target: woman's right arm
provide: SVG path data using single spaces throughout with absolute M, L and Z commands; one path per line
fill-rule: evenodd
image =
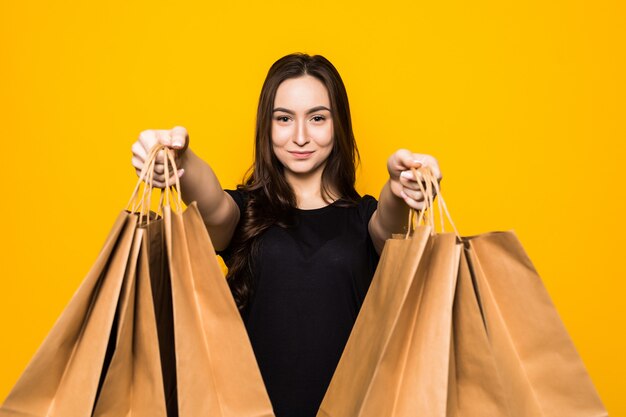
M 181 190 L 181 197 L 187 205 L 195 200 L 209 234 L 215 250 L 221 250 L 227 247 L 232 237 L 240 216 L 239 208 L 231 196 L 226 193 L 221 186 L 217 177 L 210 166 L 193 152 L 188 146 L 189 142 L 189 137 L 185 128 L 181 127 L 176 127 L 170 130 L 147 130 L 140 133 L 138 141 L 134 143 L 132 147 L 133 157 L 132 162 L 138 176 L 150 150 L 156 143 L 169 146 L 176 151 L 176 160 Z M 164 155 L 161 151 L 156 159 L 154 171 L 154 186 L 161 188 L 165 188 L 165 181 L 163 159 Z M 173 174 L 169 180 L 171 184 L 175 179 Z

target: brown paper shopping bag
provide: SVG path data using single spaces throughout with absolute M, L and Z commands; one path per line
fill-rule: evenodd
M 96 263 L 0 409 L 0 417 L 169 416 L 274 416 L 242 321 L 217 260 L 207 231 L 195 202 L 183 211 L 178 181 L 174 191 L 168 185 L 162 193 L 157 213 L 150 210 L 154 166 L 158 152 L 163 150 L 174 167 L 174 159 L 169 149 L 157 145 L 150 153 L 127 209 L 120 214 Z M 177 189 L 178 199 L 173 201 L 176 211 L 170 205 L 170 197 Z M 141 182 L 146 182 L 143 193 L 138 193 Z
M 8 396 L 0 409 L 0 416 L 82 417 L 108 415 L 165 416 L 165 406 L 152 294 L 151 290 L 147 244 L 141 225 L 142 216 L 126 208 L 118 217 L 97 260 Z M 147 165 L 138 182 L 142 181 L 147 172 Z
M 171 286 L 175 351 L 178 412 L 179 417 L 213 416 L 234 417 L 269 417 L 274 415 L 246 330 L 218 261 L 206 227 L 195 201 L 183 210 L 180 198 L 168 201 L 168 193 L 163 208 L 163 226 Z M 170 150 L 166 149 L 169 162 L 176 173 L 175 162 Z M 166 178 L 169 169 L 166 163 Z
M 561 416 L 584 417 L 599 417 L 608 415 L 578 353 L 561 320 L 539 275 L 514 232 L 487 232 L 473 236 L 461 237 L 463 244 L 463 255 L 460 262 L 454 306 L 448 410 L 448 416 L 467 416 L 554 417 Z M 425 170 L 424 176 L 437 186 L 431 171 Z M 442 207 L 453 225 L 444 201 L 440 196 L 440 212 Z
M 165 234 L 164 221 L 152 221 L 144 226 L 145 234 L 144 242 L 147 255 L 147 273 L 151 287 L 153 298 L 154 314 L 158 332 L 158 350 L 160 358 L 162 377 L 168 417 L 176 417 L 178 413 L 174 332 L 174 326 L 171 284 Z
M 378 371 L 391 339 L 399 336 L 405 338 L 401 331 L 395 331 L 399 327 L 405 331 L 410 319 L 408 315 L 417 303 L 416 293 L 418 289 L 414 277 L 417 273 L 420 260 L 426 249 L 429 238 L 429 227 L 419 228 L 408 238 L 391 239 L 386 242 L 381 254 L 380 259 L 369 289 L 338 364 L 318 412 L 318 417 L 360 416 L 364 403 L 371 394 L 370 386 Z
M 368 394 L 362 403 L 358 416 L 411 416 L 416 415 L 445 416 L 448 387 L 450 336 L 452 316 L 452 308 L 458 261 L 461 249 L 454 234 L 449 233 L 430 237 L 427 248 L 423 256 L 408 297 L 410 301 L 406 303 L 401 313 L 407 320 L 399 321 L 390 340 L 370 385 Z
M 504 416 L 517 417 L 546 416 L 607 416 L 606 412 L 576 351 L 536 271 L 513 232 L 494 232 L 462 238 L 455 229 L 457 249 L 462 244 L 462 255 L 456 257 L 456 282 L 450 327 L 441 327 L 449 339 L 449 348 L 417 350 L 412 341 L 419 340 L 425 345 L 441 346 L 441 333 L 424 331 L 419 325 L 419 319 L 444 323 L 441 311 L 449 311 L 449 298 L 429 295 L 433 305 L 442 307 L 426 314 L 423 300 L 414 305 L 370 304 L 367 298 L 392 300 L 394 296 L 384 293 L 389 290 L 377 280 L 385 281 L 383 271 L 400 268 L 384 264 L 377 271 L 358 318 L 372 317 L 377 307 L 381 320 L 372 319 L 369 328 L 355 326 L 320 409 L 319 416 L 364 415 L 392 416 L 417 415 L 440 416 Z M 379 334 L 384 334 L 389 342 L 384 353 L 405 367 L 387 371 L 386 384 L 375 384 L 378 374 L 384 371 L 384 361 L 371 360 L 372 355 L 363 357 L 365 367 L 375 362 L 374 370 L 365 375 L 345 365 L 359 366 L 352 341 L 362 344 L 375 343 Z M 397 327 L 396 322 L 386 321 L 385 309 L 396 311 L 406 307 L 414 308 L 414 318 L 410 325 Z M 423 178 L 428 186 L 423 190 L 429 203 L 426 212 L 432 211 L 434 197 L 432 190 L 439 192 L 434 174 L 425 167 L 414 174 Z M 396 262 L 402 263 L 418 260 L 418 270 L 429 264 L 433 252 L 426 250 L 422 253 L 407 253 Z M 429 370 L 438 368 L 447 372 L 447 390 L 443 394 L 441 388 L 441 373 L 428 374 Z M 443 208 L 454 228 L 443 199 L 439 195 L 439 205 L 443 232 Z M 388 337 L 385 329 L 390 326 L 401 332 L 403 337 Z M 427 246 L 445 234 L 431 232 Z M 440 364 L 438 367 L 418 367 L 410 363 Z M 433 216 L 422 213 L 421 219 L 427 218 L 434 229 Z M 395 239 L 389 239 L 383 251 L 393 246 Z M 351 375 L 355 376 L 355 388 L 348 385 Z M 419 288 L 418 272 L 411 285 Z M 371 390 L 361 395 L 364 384 Z M 445 275 L 441 275 L 444 282 L 452 282 Z
M 418 226 L 414 231 L 412 210 L 406 235 L 396 235 L 386 242 L 369 290 L 318 413 L 319 417 L 411 416 L 416 415 L 445 416 L 448 385 L 448 370 L 453 297 L 461 246 L 453 233 L 434 235 L 432 225 Z
M 90 416 L 105 363 L 105 356 L 113 324 L 123 280 L 128 264 L 135 234 L 135 217 L 123 211 L 118 217 L 96 261 L 84 280 L 20 377 L 0 408 L 0 417 L 21 416 L 41 417 L 46 416 L 55 417 Z
M 166 417 L 167 413 L 160 365 L 159 346 L 148 267 L 148 256 L 144 230 L 138 228 L 133 245 L 133 264 L 129 265 L 119 306 L 119 320 L 115 349 L 93 412 L 93 417 L 116 416 L 157 417 Z
M 514 232 L 493 232 L 465 238 L 466 248 L 464 252 L 476 284 L 476 293 L 481 303 L 485 328 L 497 368 L 502 381 L 503 391 L 512 417 L 540 416 L 553 417 L 559 416 L 592 417 L 608 415 L 577 351 L 537 272 Z
M 166 225 L 161 214 L 164 208 L 163 204 L 169 204 L 170 188 L 162 190 L 157 212 L 150 211 L 154 170 L 158 153 L 163 147 L 155 147 L 151 151 L 128 204 L 130 212 L 139 212 L 135 244 L 135 264 L 129 269 L 124 282 L 124 289 L 119 308 L 119 322 L 116 341 L 110 365 L 104 378 L 102 388 L 95 405 L 93 416 L 178 416 L 177 387 L 170 266 L 166 237 Z M 138 191 L 144 182 L 143 193 Z
M 451 417 L 472 416 L 495 417 L 508 417 L 512 415 L 504 390 L 504 383 L 494 356 L 484 322 L 481 303 L 475 290 L 475 283 L 465 253 L 460 258 L 460 262 L 453 308 L 453 322 L 451 340 L 450 371 L 447 410 L 447 416 Z
M 540 278 L 514 232 L 492 232 L 462 238 L 454 229 L 463 244 L 463 255 L 460 259 L 454 303 L 450 358 L 450 372 L 447 409 L 447 416 L 501 416 L 520 417 L 543 416 L 547 417 L 566 416 L 607 416 L 606 411 Z M 426 169 L 420 172 L 438 193 L 436 178 L 430 170 Z M 443 210 L 455 227 L 441 195 L 439 205 L 443 230 Z M 433 199 L 427 188 L 426 192 L 431 208 Z

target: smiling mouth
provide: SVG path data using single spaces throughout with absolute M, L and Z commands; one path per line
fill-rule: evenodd
M 288 151 L 297 159 L 306 159 L 315 151 L 298 152 L 300 151 Z

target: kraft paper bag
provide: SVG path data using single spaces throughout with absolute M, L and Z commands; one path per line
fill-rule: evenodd
M 129 404 L 150 396 L 150 404 L 159 404 L 159 391 L 163 390 L 162 380 L 155 379 L 160 374 L 160 362 L 154 360 L 158 347 L 150 337 L 153 328 L 152 336 L 157 336 L 151 295 L 144 289 L 138 293 L 135 288 L 138 258 L 144 241 L 141 226 L 142 216 L 127 209 L 120 213 L 96 261 L 31 361 L 0 408 L 0 416 L 61 417 L 86 417 L 94 415 L 126 415 L 132 410 Z M 143 247 L 141 263 L 143 267 L 142 286 L 150 285 L 148 281 L 146 254 Z M 154 405 L 145 410 L 144 415 L 161 415 Z M 147 165 L 137 185 L 141 183 L 147 171 Z M 134 311 L 137 306 L 143 306 L 142 311 Z M 132 357 L 133 353 L 141 354 L 141 357 Z M 136 296 L 141 299 L 135 303 Z M 137 317 L 142 321 L 135 323 Z
M 136 217 L 123 211 L 118 217 L 96 261 L 9 394 L 0 408 L 0 417 L 59 417 L 90 416 L 94 405 L 102 370 L 105 365 L 105 356 L 111 333 L 121 288 L 131 253 L 135 231 Z
M 161 223 L 170 278 L 175 354 L 175 372 L 177 392 L 178 417 L 212 416 L 235 417 L 273 417 L 274 413 L 243 322 L 215 254 L 214 248 L 196 202 L 192 203 L 183 210 L 179 191 L 178 198 L 168 201 L 170 194 L 164 193 L 163 217 L 155 223 Z M 176 173 L 175 162 L 171 151 L 164 147 L 170 164 Z M 165 169 L 167 178 L 169 169 L 166 162 Z M 176 188 L 181 189 L 177 178 Z M 154 222 L 148 227 L 155 227 Z
M 161 370 L 168 417 L 176 417 L 178 413 L 176 371 L 174 336 L 174 328 L 171 284 L 165 234 L 164 223 L 162 219 L 143 225 L 146 233 L 144 242 L 148 260 L 147 271 L 153 297 L 154 314 L 157 326 L 158 344 L 157 348 L 160 356 Z
M 333 417 L 346 416 L 363 417 L 406 416 L 423 415 L 445 417 L 448 388 L 451 322 L 454 291 L 462 245 L 453 233 L 435 234 L 433 225 L 413 226 L 414 211 L 411 211 L 406 235 L 395 235 L 385 243 L 377 269 L 350 336 L 318 412 L 318 417 Z
M 467 250 L 464 246 L 464 254 L 460 258 L 460 262 L 453 308 L 453 322 L 451 340 L 449 389 L 448 393 L 447 412 L 448 417 L 474 416 L 493 417 L 508 417 L 512 415 L 505 395 L 504 386 L 505 382 L 500 375 L 485 326 L 481 303 L 475 291 L 475 284 L 466 255 Z
M 162 193 L 157 213 L 150 210 L 154 166 L 158 152 L 163 149 L 175 170 L 172 150 L 157 145 L 150 153 L 127 209 L 120 214 L 95 264 L 0 409 L 0 417 L 168 416 L 196 416 L 271 417 L 273 413 L 245 328 L 217 259 L 207 231 L 195 201 L 183 211 L 180 196 L 180 183 L 176 181 L 177 200 L 169 201 L 173 192 L 168 185 Z M 140 184 L 147 179 L 143 194 L 138 192 Z
M 422 233 L 428 236 L 425 250 L 406 251 L 390 265 L 384 262 L 379 265 L 344 352 L 317 416 L 392 416 L 417 415 L 440 416 L 506 416 L 510 417 L 553 416 L 604 416 L 608 415 L 538 274 L 513 232 L 493 232 L 462 238 L 455 229 L 455 249 L 441 252 L 428 250 L 447 233 L 434 233 L 433 199 L 439 192 L 436 179 L 430 169 L 424 167 L 413 174 L 424 179 L 428 206 L 419 219 L 428 219 L 431 230 L 422 227 Z M 407 263 L 416 266 L 418 272 L 404 283 L 409 295 L 422 286 L 420 302 L 404 294 L 389 294 L 390 287 L 384 285 L 387 271 L 398 271 Z M 431 280 L 420 279 L 420 270 L 430 270 L 432 258 L 447 252 L 447 260 L 456 264 Z M 387 360 L 372 360 L 367 345 L 385 345 L 379 350 Z M 386 241 L 383 255 L 393 252 L 397 238 Z M 443 232 L 443 208 L 454 228 L 443 199 L 439 195 L 439 205 Z M 436 283 L 441 292 L 427 292 L 427 282 Z M 400 312 L 399 320 L 390 320 L 386 310 Z M 357 325 L 365 317 L 372 318 L 367 328 Z M 367 372 L 357 370 L 359 358 Z M 401 334 L 389 336 L 389 328 Z M 456 275 L 456 280 L 449 278 L 451 269 Z M 386 301 L 374 305 L 369 299 Z M 429 302 L 434 306 L 429 310 L 424 306 Z M 389 302 L 403 300 L 403 305 Z M 420 236 L 419 227 L 413 237 Z M 450 343 L 444 347 L 443 338 Z M 446 389 L 441 388 L 445 379 Z M 451 308 L 451 320 L 447 320 Z
M 94 417 L 114 416 L 167 417 L 166 404 L 160 367 L 159 346 L 148 267 L 148 258 L 146 241 L 144 240 L 145 230 L 140 228 L 136 233 L 132 248 L 133 256 L 125 277 L 120 303 L 119 318 L 115 349 L 93 412 Z
M 164 214 L 164 220 L 171 276 L 176 354 L 176 369 L 179 415 L 183 417 L 207 416 L 242 417 L 268 417 L 274 415 L 248 336 L 222 270 L 216 258 L 214 249 L 195 202 L 192 202 L 182 214 L 173 212 L 166 206 Z
M 414 279 L 417 274 L 421 259 L 428 245 L 430 232 L 430 227 L 426 226 L 416 229 L 412 236 L 389 239 L 382 250 L 377 268 L 348 340 L 320 407 L 317 417 L 360 416 L 366 403 L 371 405 L 371 387 L 387 390 L 377 382 L 382 381 L 378 374 L 384 357 L 393 338 L 405 338 L 411 312 L 415 309 L 418 303 L 419 282 Z M 388 362 L 394 357 L 385 357 Z
M 554 417 L 558 416 L 597 417 L 608 415 L 541 279 L 513 230 L 462 237 L 463 246 L 454 305 L 448 412 L 448 416 L 465 416 Z M 440 207 L 446 204 L 440 198 Z
M 458 262 L 461 250 L 461 245 L 452 233 L 430 235 L 427 249 L 424 253 L 399 320 L 376 372 L 370 384 L 368 395 L 363 400 L 358 416 L 406 416 L 423 415 L 445 417 L 448 388 L 450 336 L 450 330 L 452 323 L 452 309 Z M 370 337 L 376 337 L 375 333 Z
M 554 417 L 558 416 L 591 417 L 608 415 L 579 355 L 541 279 L 514 232 L 508 231 L 487 233 L 476 236 L 465 238 L 467 248 L 465 254 L 476 282 L 476 291 L 480 297 L 486 330 L 497 367 L 503 382 L 504 394 L 508 402 L 511 417 L 537 416 Z

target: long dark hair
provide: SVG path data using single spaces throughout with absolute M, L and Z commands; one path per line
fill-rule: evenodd
M 284 177 L 284 168 L 273 152 L 271 141 L 272 117 L 276 92 L 280 84 L 287 79 L 308 75 L 315 77 L 326 86 L 330 98 L 331 114 L 333 125 L 333 147 L 322 172 L 321 187 L 322 198 L 330 204 L 330 188 L 339 194 L 338 206 L 350 206 L 356 204 L 360 197 L 355 188 L 355 171 L 360 162 L 360 157 L 353 133 L 347 92 L 338 71 L 327 59 L 320 55 L 310 55 L 303 53 L 293 53 L 280 58 L 270 67 L 261 91 L 257 113 L 255 140 L 254 163 L 247 171 L 241 184 L 237 185 L 238 189 L 247 192 L 248 197 L 238 227 L 233 236 L 231 244 L 231 257 L 228 263 L 227 280 L 239 309 L 246 307 L 255 287 L 253 272 L 254 268 L 253 263 L 259 247 L 259 238 L 264 231 L 275 224 L 281 227 L 288 227 L 292 224 L 294 208 L 297 207 L 296 197 L 291 187 Z

